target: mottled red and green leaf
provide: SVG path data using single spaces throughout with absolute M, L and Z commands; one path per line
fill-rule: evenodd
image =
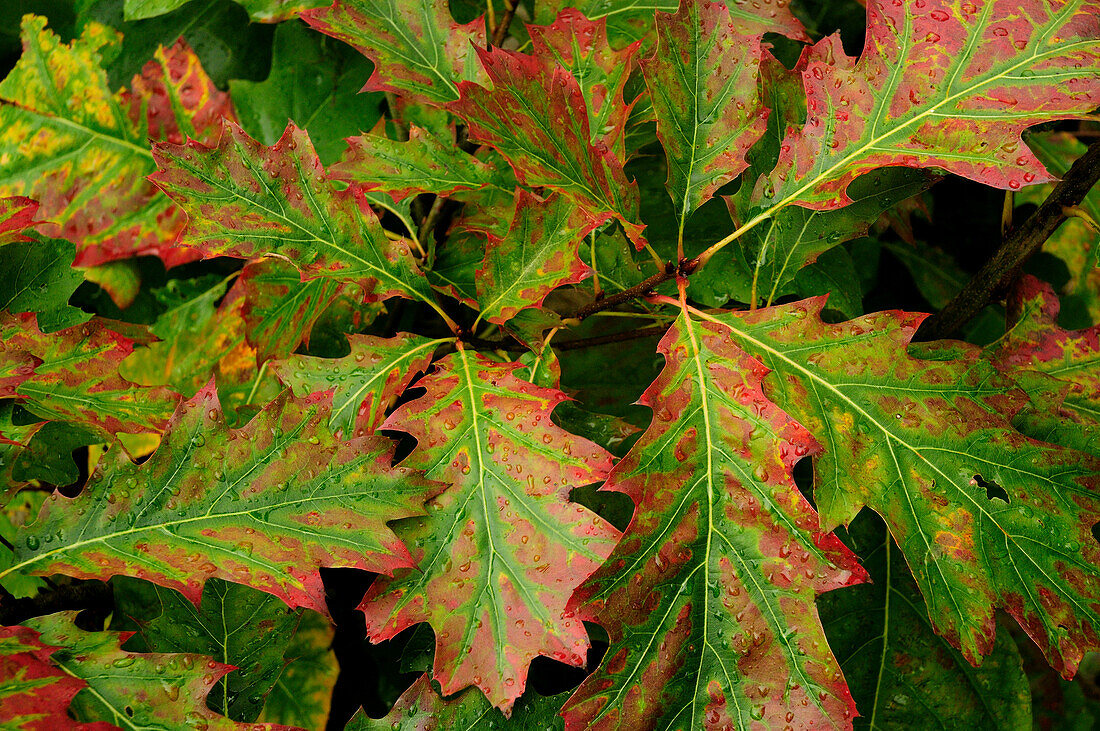
M 891 311 L 830 325 L 819 319 L 824 297 L 747 313 L 728 320 L 734 341 L 774 371 L 765 380 L 765 393 L 812 433 L 825 450 L 814 461 L 816 501 L 826 527 L 849 522 L 865 504 L 882 516 L 902 551 L 925 598 L 933 626 L 974 663 L 991 650 L 995 631 L 994 610 L 1001 607 L 1019 622 L 1059 672 L 1071 677 L 1085 652 L 1100 646 L 1100 545 L 1091 532 L 1100 506 L 1100 458 L 1026 437 L 1011 426 L 1011 418 L 1028 403 L 1025 394 L 980 356 L 977 348 L 958 343 L 927 349 L 937 360 L 920 360 L 905 352 L 924 315 Z
M 402 463 L 450 486 L 428 504 L 426 517 L 400 524 L 397 531 L 411 549 L 416 569 L 374 582 L 363 603 L 369 637 L 384 640 L 419 622 L 429 622 L 436 637 L 434 676 L 448 696 L 470 685 L 478 686 L 493 705 L 507 711 L 524 691 L 530 663 L 539 654 L 583 668 L 589 643 L 583 624 L 565 610 L 571 593 L 607 557 L 619 533 L 595 513 L 569 499 L 570 490 L 604 479 L 612 457 L 594 443 L 568 433 L 550 421 L 551 410 L 566 397 L 562 392 L 522 382 L 513 373 L 521 364 L 500 364 L 462 349 L 435 364 L 435 370 L 419 382 L 426 395 L 399 407 L 383 426 L 413 435 L 418 445 Z
M 114 51 L 121 38 L 115 31 L 93 22 L 86 25 L 80 37 L 66 45 L 46 27 L 46 18 L 27 15 L 22 22 L 23 56 L 0 86 L 0 98 L 11 103 L 0 106 L 0 195 L 26 195 L 40 202 L 41 233 L 68 239 L 77 245 L 76 266 L 90 266 L 139 254 L 159 254 L 169 266 L 195 259 L 195 254 L 173 248 L 186 219 L 146 178 L 155 168 L 148 141 L 183 142 L 186 137 L 207 141 L 217 139 L 220 119 L 235 116 L 227 94 L 220 92 L 206 75 L 193 51 L 182 41 L 158 51 L 128 91 L 112 92 L 100 58 Z
M 838 34 L 822 39 L 812 48 L 803 74 L 808 113 L 804 127 L 790 131 L 782 146 L 779 161 L 771 175 L 757 183 L 757 195 L 766 206 L 796 204 L 819 209 L 841 207 L 849 202 L 844 190 L 857 176 L 881 166 L 936 167 L 997 188 L 1014 189 L 1052 179 L 1020 137 L 1026 128 L 1047 121 L 1081 118 L 1100 103 L 1100 0 L 1068 0 L 1058 3 L 987 0 L 959 3 L 948 0 L 929 0 L 919 3 L 868 0 L 866 45 L 858 60 L 845 55 Z
M 473 49 L 487 45 L 483 21 L 479 19 L 464 25 L 453 22 L 446 0 L 337 0 L 329 7 L 305 11 L 299 16 L 317 30 L 352 45 L 374 62 L 376 69 L 362 91 L 385 91 L 401 94 L 414 101 L 442 104 L 459 98 L 458 84 L 462 81 L 482 81 L 484 74 Z
M 386 418 L 386 411 L 408 386 L 417 374 L 427 369 L 436 348 L 447 341 L 430 339 L 406 333 L 388 339 L 365 335 L 348 335 L 351 353 L 341 358 L 324 358 L 296 355 L 275 363 L 274 367 L 281 380 L 293 389 L 296 396 L 301 397 L 320 392 L 332 391 L 332 404 L 329 428 L 346 438 L 375 432 Z
M 0 313 L 0 371 L 7 376 L 1 381 L 0 396 L 21 398 L 24 406 L 41 418 L 67 421 L 87 427 L 107 436 L 120 432 L 160 431 L 166 424 L 178 400 L 174 392 L 161 387 L 147 388 L 129 381 L 120 374 L 121 363 L 134 352 L 135 345 L 150 340 L 136 328 L 127 328 L 128 334 L 117 332 L 102 321 L 96 320 L 46 335 L 39 330 L 33 314 L 15 315 Z
M 227 429 L 212 384 L 181 406 L 172 419 L 156 452 L 144 463 L 136 466 L 117 448 L 107 453 L 79 496 L 71 500 L 55 493 L 16 545 L 18 562 L 10 569 L 104 580 L 115 575 L 135 576 L 177 590 L 197 604 L 206 578 L 218 577 L 271 593 L 293 607 L 303 606 L 327 614 L 320 567 L 351 567 L 385 573 L 413 564 L 407 549 L 385 524 L 389 521 L 423 514 L 422 503 L 439 489 L 408 469 L 391 467 L 393 445 L 377 436 L 338 441 L 327 428 L 328 411 L 313 400 L 297 401 L 280 396 L 241 429 Z
M 532 186 L 545 186 L 563 194 L 595 222 L 602 222 L 612 217 L 618 219 L 636 243 L 645 241 L 641 237 L 642 226 L 638 221 L 639 198 L 637 185 L 626 178 L 622 161 L 603 142 L 590 142 L 590 124 L 582 91 L 572 72 L 540 58 L 494 48 L 478 52 L 491 82 L 491 87 L 465 81 L 459 85 L 461 98 L 447 107 L 467 122 L 471 139 L 495 147 L 512 165 L 520 183 Z
M 234 123 L 227 121 L 217 147 L 207 147 L 193 141 L 183 145 L 163 143 L 153 147 L 159 170 L 150 178 L 188 213 L 189 223 L 179 242 L 196 250 L 202 257 L 229 256 L 251 260 L 270 254 L 284 258 L 299 269 L 305 279 L 323 277 L 360 286 L 369 297 L 380 300 L 399 295 L 422 300 L 436 307 L 430 288 L 413 261 L 407 246 L 391 243 L 358 187 L 337 190 L 329 179 L 306 133 L 291 122 L 276 145 L 267 148 L 250 137 Z
M 520 189 L 516 194 L 515 206 L 509 231 L 502 239 L 490 234 L 482 266 L 475 273 L 478 303 L 481 317 L 498 324 L 503 324 L 527 307 L 538 307 L 552 290 L 562 285 L 580 282 L 592 272 L 580 259 L 579 248 L 584 239 L 595 227 L 595 223 L 561 195 L 556 194 L 544 199 Z
M 727 314 L 698 321 L 685 309 L 659 345 L 667 365 L 640 400 L 655 413 L 650 427 L 615 468 L 603 489 L 623 493 L 635 502 L 635 515 L 609 560 L 573 597 L 581 617 L 606 627 L 612 643 L 599 669 L 582 684 L 564 709 L 568 728 L 613 729 L 685 728 L 712 729 L 761 727 L 850 728 L 856 707 L 825 638 L 813 601 L 819 594 L 860 582 L 866 576 L 853 554 L 832 535 L 821 531 L 816 513 L 794 484 L 792 469 L 798 460 L 821 449 L 808 432 L 767 398 L 761 386 L 767 369 L 732 343 Z

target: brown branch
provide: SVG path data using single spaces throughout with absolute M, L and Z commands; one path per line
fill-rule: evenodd
M 508 29 L 516 12 L 518 0 L 505 0 L 505 10 L 499 23 L 492 33 L 492 45 L 500 47 L 506 37 Z
M 1067 211 L 1078 205 L 1100 178 L 1100 142 L 1095 142 L 1073 164 L 1048 197 L 1024 223 L 1010 233 L 992 257 L 955 297 L 937 314 L 925 321 L 915 339 L 933 340 L 952 336 L 991 302 L 1001 296 L 1014 279 L 1020 266 L 1037 251 L 1067 218 Z
M 636 285 L 618 293 L 598 299 L 591 303 L 582 307 L 572 316 L 576 319 L 582 320 L 596 313 L 636 299 L 648 296 L 656 286 L 680 276 L 688 277 L 699 265 L 698 259 L 682 259 L 678 265 L 673 262 L 666 263 L 664 272 L 653 275 Z
M 555 341 L 551 344 L 554 349 L 565 351 L 594 347 L 617 342 L 622 342 L 645 337 L 662 334 L 669 326 L 650 326 L 599 336 L 561 341 Z M 528 352 L 530 348 L 511 337 L 496 341 L 485 340 L 468 333 L 460 333 L 459 337 L 462 342 L 481 350 L 502 350 L 508 352 Z

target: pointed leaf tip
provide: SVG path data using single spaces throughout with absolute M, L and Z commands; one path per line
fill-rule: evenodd
M 483 81 L 483 74 L 473 49 L 487 45 L 483 19 L 478 19 L 464 25 L 454 22 L 446 0 L 412 0 L 405 2 L 366 0 L 336 0 L 331 6 L 304 11 L 299 16 L 316 30 L 346 42 L 371 59 L 376 69 L 362 91 L 383 91 L 401 94 L 414 101 L 442 104 L 459 98 L 458 86 L 461 81 Z
M 601 223 L 612 217 L 618 219 L 639 248 L 644 246 L 643 225 L 638 222 L 639 197 L 637 183 L 627 180 L 621 159 L 603 142 L 590 140 L 589 118 L 583 95 L 576 78 L 567 70 L 548 60 L 495 48 L 476 50 L 491 83 L 489 87 L 466 81 L 459 84 L 460 98 L 447 107 L 467 122 L 472 139 L 493 146 L 511 163 L 520 182 L 532 186 L 545 186 L 563 194 L 596 223 Z
M 657 131 L 668 160 L 668 188 L 674 199 L 679 217 L 686 218 L 721 187 L 748 169 L 747 153 L 766 131 L 769 111 L 761 99 L 759 84 L 764 48 L 762 41 L 765 32 L 776 31 L 804 39 L 805 31 L 786 6 L 776 7 L 780 3 L 738 3 L 729 7 L 719 2 L 682 1 L 676 13 L 658 13 L 656 24 L 658 43 L 656 51 L 641 63 L 657 123 Z

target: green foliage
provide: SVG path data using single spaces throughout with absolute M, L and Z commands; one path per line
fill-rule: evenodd
M 286 22 L 278 25 L 275 31 L 270 72 L 262 82 L 234 79 L 229 84 L 232 99 L 244 129 L 253 137 L 267 145 L 276 144 L 289 119 L 297 120 L 309 134 L 323 163 L 327 165 L 337 162 L 344 147 L 344 138 L 372 129 L 381 117 L 382 93 L 358 93 L 370 75 L 371 65 L 364 57 L 345 45 L 324 36 L 310 32 L 301 22 Z
M 197 729 L 238 729 L 258 727 L 240 725 L 206 708 L 203 703 L 213 684 L 231 669 L 227 666 L 192 653 L 134 653 L 120 649 L 124 636 L 114 632 L 87 632 L 73 625 L 74 613 L 60 613 L 29 620 L 22 626 L 0 628 L 5 676 L 17 682 L 5 685 L 5 719 L 16 728 L 35 728 L 53 724 L 84 729 L 118 728 L 120 724 L 131 727 L 163 727 Z M 80 723 L 74 724 L 63 712 L 71 695 L 70 714 Z M 259 728 L 276 729 L 263 724 Z
M 178 592 L 147 582 L 121 577 L 115 582 L 115 601 L 120 611 L 139 624 L 138 634 L 127 642 L 127 649 L 145 652 L 171 652 L 183 648 L 210 656 L 220 662 L 237 668 L 217 681 L 208 698 L 210 705 L 224 715 L 240 721 L 255 721 L 263 708 L 265 699 L 283 669 L 283 655 L 301 615 L 274 596 L 240 585 L 216 579 L 207 580 L 198 608 Z
M 384 729 L 1072 728 L 1097 717 L 1100 630 L 1100 189 L 1084 192 L 1023 272 L 1004 272 L 991 304 L 952 340 L 920 342 L 918 326 L 967 286 L 1006 230 L 1017 229 L 1062 177 L 1078 180 L 1100 102 L 1100 1 L 658 0 L 29 0 L 15 40 L 0 88 L 0 728 Z

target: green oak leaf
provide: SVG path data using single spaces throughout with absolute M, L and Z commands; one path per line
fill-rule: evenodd
M 79 448 L 102 443 L 104 438 L 92 430 L 60 421 L 38 423 L 34 434 L 27 444 L 25 450 L 15 459 L 11 477 L 18 482 L 37 480 L 48 485 L 63 487 L 76 483 L 80 477 L 80 470 L 74 459 L 74 452 Z
M 933 182 L 924 172 L 898 168 L 887 168 L 874 171 L 856 180 L 847 190 L 852 204 L 834 211 L 818 211 L 794 206 L 783 209 L 769 220 L 750 230 L 732 246 L 715 254 L 713 267 L 703 267 L 692 281 L 692 294 L 705 293 L 705 302 L 722 304 L 731 299 L 747 303 L 754 301 L 769 305 L 793 290 L 791 286 L 801 270 L 841 243 L 864 235 L 884 211 L 926 189 Z
M 493 705 L 507 712 L 524 690 L 530 662 L 541 654 L 574 666 L 584 666 L 589 641 L 582 623 L 564 611 L 571 592 L 604 560 L 619 534 L 596 514 L 569 499 L 570 490 L 603 479 L 612 457 L 595 444 L 570 434 L 551 422 L 551 410 L 567 397 L 561 392 L 524 383 L 515 374 L 521 363 L 497 364 L 477 354 L 461 350 L 438 361 L 433 371 L 418 382 L 426 394 L 397 408 L 382 427 L 413 435 L 418 445 L 402 463 L 450 486 L 428 504 L 428 516 L 396 526 L 412 552 L 415 568 L 374 582 L 361 607 L 367 617 L 367 635 L 376 641 L 386 639 L 419 622 L 430 622 L 436 637 L 434 676 L 447 696 L 474 684 Z
M 862 302 L 862 289 L 855 262 L 845 247 L 836 247 L 825 252 L 815 261 L 800 270 L 791 282 L 791 288 L 798 297 L 803 298 L 819 295 L 828 295 L 827 309 L 838 313 L 845 318 L 853 318 L 865 313 Z
M 108 728 L 168 728 L 201 731 L 280 731 L 279 727 L 268 725 L 241 725 L 208 709 L 205 700 L 211 686 L 231 669 L 202 655 L 177 653 L 134 653 L 119 649 L 126 636 L 116 632 L 88 632 L 74 626 L 75 612 L 63 612 L 25 621 L 22 627 L 0 629 L 4 633 L 14 633 L 17 643 L 6 644 L 7 658 L 22 664 L 32 659 L 49 665 L 52 676 L 62 675 L 69 680 L 66 684 L 51 683 L 49 691 L 63 714 L 64 706 L 59 702 L 75 688 L 79 689 L 71 701 L 71 712 L 81 724 L 66 721 L 62 727 L 99 731 Z M 35 642 L 29 640 L 28 630 L 38 635 Z M 36 671 L 45 676 L 45 667 Z
M 143 20 L 126 20 L 123 0 L 74 0 L 77 30 L 96 22 L 123 33 L 122 43 L 103 57 L 103 64 L 111 87 L 117 88 L 128 83 L 155 54 L 158 46 L 168 45 L 181 37 L 191 48 L 214 84 L 222 90 L 233 79 L 261 79 L 267 74 L 271 60 L 271 28 L 250 21 L 247 12 L 233 0 L 193 0 L 166 14 Z
M 209 656 L 218 662 L 236 668 L 220 678 L 211 689 L 207 702 L 209 707 L 236 721 L 255 721 L 263 708 L 265 700 L 283 669 L 283 655 L 294 635 L 302 610 L 292 610 L 279 598 L 248 587 L 218 579 L 210 579 L 205 583 L 198 608 L 179 592 L 129 577 L 117 577 L 112 583 L 117 608 L 138 624 L 139 632 L 126 643 L 127 650 L 144 652 L 191 653 Z
M 420 676 L 400 697 L 388 715 L 381 719 L 372 719 L 360 710 L 349 722 L 344 731 L 391 731 L 395 728 L 411 728 L 440 727 L 451 729 L 500 728 L 521 731 L 560 731 L 565 728 L 558 712 L 565 700 L 565 693 L 554 696 L 542 696 L 532 691 L 520 697 L 507 718 L 475 690 L 469 690 L 445 699 L 437 693 L 428 675 Z
M 296 396 L 303 397 L 316 392 L 333 391 L 329 428 L 346 438 L 375 432 L 385 419 L 387 410 L 419 373 L 427 369 L 435 349 L 449 340 L 434 340 L 406 333 L 388 339 L 365 335 L 348 335 L 351 353 L 341 358 L 323 358 L 295 355 L 276 363 L 274 367 L 281 380 L 291 387 Z
M 13 475 L 13 468 L 32 440 L 35 434 L 47 424 L 18 406 L 14 400 L 6 399 L 0 402 L 0 484 L 5 491 L 10 490 L 16 480 Z M 5 499 L 0 496 L 0 507 Z
M 333 690 L 340 670 L 331 647 L 333 640 L 333 626 L 318 613 L 306 610 L 302 612 L 295 634 L 284 654 L 284 665 L 281 673 L 267 697 L 260 720 L 275 723 L 282 723 L 306 729 L 323 728 L 328 719 Z
M 829 593 L 818 600 L 822 619 L 832 649 L 842 659 L 842 668 L 860 712 L 855 728 L 960 728 L 1019 729 L 1031 727 L 1031 694 L 1018 651 L 1008 631 L 999 632 L 991 651 L 977 668 L 933 630 L 926 606 L 898 548 L 879 519 L 864 512 L 851 526 L 847 534 L 873 581 L 842 591 Z
M 766 397 L 761 385 L 767 369 L 732 343 L 728 314 L 697 321 L 686 308 L 658 345 L 666 367 L 639 400 L 655 414 L 650 427 L 612 471 L 603 489 L 627 495 L 636 505 L 632 521 L 606 563 L 576 593 L 570 603 L 583 619 L 599 623 L 610 634 L 610 646 L 601 667 L 584 681 L 563 710 L 570 728 L 707 728 L 791 725 L 797 728 L 844 728 L 855 714 L 855 706 L 817 616 L 814 601 L 817 595 L 862 581 L 866 574 L 837 538 L 821 531 L 816 513 L 795 486 L 791 470 L 798 460 L 821 449 L 810 434 Z
M 450 236 L 444 244 L 437 251 L 435 264 L 425 275 L 433 287 L 460 301 L 474 309 L 478 309 L 476 272 L 482 265 L 489 245 L 487 237 L 482 233 L 475 231 L 460 231 Z
M 87 321 L 92 315 L 68 304 L 69 299 L 84 279 L 82 273 L 71 266 L 75 257 L 75 246 L 67 241 L 34 236 L 25 242 L 10 243 L 0 248 L 0 307 L 12 313 L 37 312 L 39 325 L 46 334 Z
M 336 162 L 347 147 L 345 139 L 373 128 L 381 117 L 381 106 L 384 96 L 379 92 L 359 94 L 372 69 L 370 62 L 346 45 L 314 32 L 298 21 L 278 24 L 275 30 L 270 73 L 264 81 L 231 80 L 229 85 L 232 98 L 243 128 L 265 145 L 274 145 L 282 134 L 288 120 L 292 120 L 308 132 L 322 163 L 328 165 Z
M 0 571 L 8 568 L 14 561 L 14 554 L 7 546 L 17 539 L 19 529 L 33 518 L 40 508 L 47 493 L 37 490 L 22 490 L 8 500 L 0 508 L 0 536 L 8 545 L 0 545 Z M 49 585 L 41 578 L 21 572 L 6 575 L 0 582 L 0 586 L 14 598 L 33 597 Z M 4 673 L 0 677 L 11 677 L 13 675 Z
M 1071 676 L 1083 654 L 1098 644 L 1094 628 L 1100 625 L 1100 545 L 1091 532 L 1100 503 L 1100 458 L 1028 438 L 1013 428 L 1010 419 L 1028 403 L 1025 395 L 974 348 L 952 341 L 925 350 L 930 358 L 923 361 L 905 352 L 924 315 L 890 311 L 829 325 L 819 318 L 823 297 L 726 318 L 733 340 L 773 370 L 764 383 L 769 396 L 814 435 L 825 451 L 814 460 L 815 496 L 826 527 L 850 522 L 864 505 L 882 515 L 911 568 L 927 604 L 933 626 L 974 663 L 992 650 L 995 635 L 994 608 L 1003 608 L 1021 624 L 1057 670 Z
M 275 23 L 293 18 L 303 10 L 316 7 L 323 4 L 323 0 L 236 0 L 248 13 L 250 18 L 255 21 L 270 23 Z M 124 0 L 124 12 L 127 20 L 141 20 L 155 17 L 169 13 L 187 5 L 191 0 Z
M 408 469 L 392 468 L 392 445 L 376 436 L 338 442 L 327 429 L 328 410 L 312 402 L 277 398 L 240 430 L 227 428 L 212 383 L 179 408 L 166 430 L 159 448 L 140 466 L 116 449 L 109 450 L 79 496 L 70 500 L 55 492 L 34 524 L 25 529 L 17 545 L 17 563 L 0 575 L 19 570 L 102 579 L 117 575 L 135 576 L 178 591 L 197 605 L 206 578 L 222 578 L 272 594 L 291 606 L 327 612 L 319 568 L 351 567 L 387 573 L 412 564 L 408 551 L 385 524 L 389 521 L 422 514 L 421 504 L 438 489 Z

